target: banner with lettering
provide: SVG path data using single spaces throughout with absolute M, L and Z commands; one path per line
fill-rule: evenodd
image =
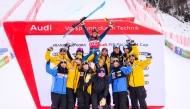
M 54 22 L 48 21 L 50 22 L 5 22 L 4 27 L 13 48 L 16 57 L 22 70 L 24 76 L 29 88 L 35 103 L 38 109 L 45 109 L 50 107 L 51 103 L 50 94 L 50 90 L 52 82 L 52 77 L 46 72 L 45 67 L 46 62 L 44 58 L 45 53 L 48 47 L 52 46 L 55 49 L 51 52 L 51 56 L 56 56 L 60 48 L 67 42 L 72 43 L 70 50 L 72 56 L 74 56 L 78 47 L 82 47 L 84 50 L 86 56 L 89 52 L 89 43 L 80 25 L 64 39 L 63 36 L 71 27 L 74 22 L 72 21 L 66 21 Z M 122 20 L 124 21 L 114 21 L 115 26 L 108 33 L 103 39 L 100 43 L 100 49 L 107 46 L 109 54 L 113 51 L 113 44 L 118 43 L 123 51 L 122 47 L 126 42 L 129 37 L 137 42 L 140 52 L 140 60 L 145 60 L 146 59 L 144 55 L 146 52 L 150 52 L 153 56 L 152 63 L 144 69 L 145 81 L 146 85 L 145 86 L 148 95 L 146 100 L 149 107 L 155 108 L 157 109 L 161 107 L 165 106 L 165 89 L 164 66 L 164 36 L 159 32 L 142 26 L 134 23 Z M 103 33 L 110 23 L 106 21 L 86 21 L 85 25 L 90 34 L 93 28 L 99 29 L 98 33 L 100 34 Z M 52 63 L 51 65 L 52 69 L 54 66 Z M 110 86 L 110 94 L 111 92 L 111 88 Z M 22 50 L 19 49 L 22 48 Z

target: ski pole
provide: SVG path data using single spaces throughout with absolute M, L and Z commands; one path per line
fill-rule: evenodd
M 126 34 L 125 33 L 123 30 L 119 30 L 122 31 L 123 34 L 126 35 L 131 41 L 131 38 Z M 110 20 L 105 17 L 104 20 L 111 22 L 110 21 Z M 113 24 L 114 27 L 117 26 Z

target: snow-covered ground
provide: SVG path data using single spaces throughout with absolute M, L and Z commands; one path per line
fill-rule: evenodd
M 167 14 L 163 13 L 159 11 L 158 10 L 157 15 L 160 21 L 161 25 L 161 26 L 163 29 L 164 30 L 168 32 L 170 32 L 176 35 L 180 35 L 188 37 L 190 37 L 190 22 L 182 22 L 171 16 Z M 135 0 L 134 1 L 137 5 L 141 9 L 143 10 L 143 6 L 142 6 Z M 149 14 L 145 14 L 150 18 L 152 18 Z M 147 11 L 146 13 L 148 13 Z
M 189 109 L 190 105 L 189 103 L 190 95 L 190 89 L 188 88 L 190 75 L 189 73 L 190 69 L 189 64 L 190 66 L 190 61 L 173 53 L 169 48 L 165 47 L 165 68 L 166 74 L 165 72 L 166 84 L 166 107 L 162 109 Z M 7 65 L 0 69 L 0 78 L 1 82 L 0 83 L 0 87 L 2 87 L 0 93 L 0 108 L 5 109 L 13 109 L 11 108 L 18 109 L 36 109 L 35 105 L 33 101 L 28 88 L 25 81 L 19 66 L 16 59 L 15 59 L 8 63 Z
M 89 3 L 89 0 L 55 0 L 57 1 L 51 0 L 45 0 L 38 13 L 36 20 L 73 20 L 77 20 L 85 16 L 95 9 L 95 8 L 103 2 L 103 0 L 91 0 Z M 96 18 L 102 19 L 105 17 L 109 18 L 128 17 L 134 17 L 131 13 L 126 6 L 125 1 L 123 0 L 105 0 L 106 2 L 105 6 L 101 9 L 91 16 L 90 15 L 89 19 Z
M 18 0 L 0 0 L 0 21 L 4 16 L 12 7 Z
M 189 81 L 190 75 L 190 69 L 189 64 L 190 66 L 190 61 L 173 53 L 169 48 L 165 47 L 165 75 L 166 81 L 165 79 L 166 85 L 166 107 L 163 109 L 189 109 L 190 105 L 189 103 L 190 95 L 190 89 L 188 88 L 190 80 Z M 29 91 L 17 61 L 16 59 L 11 60 L 7 65 L 0 69 L 0 88 L 1 86 L 0 93 L 0 109 L 36 109 L 36 108 Z M 36 20 L 62 20 L 79 19 L 84 16 L 89 12 L 94 9 L 92 4 L 98 4 L 95 2 L 100 2 L 100 4 L 102 0 L 92 0 L 89 4 L 87 0 L 49 0 L 45 0 L 37 16 Z M 93 16 L 89 17 L 93 19 L 96 18 L 102 18 L 106 17 L 110 18 L 119 17 L 131 17 L 133 16 L 128 9 L 125 4 L 124 0 L 106 0 L 106 6 L 99 11 L 97 11 Z M 25 10 L 28 10 L 32 7 L 34 0 L 25 0 L 26 6 L 21 6 L 8 20 L 23 20 L 25 19 L 24 15 L 27 15 Z M 0 37 L 2 34 L 2 30 L 0 30 Z
M 157 14 L 160 20 L 160 24 L 161 22 L 162 27 L 165 31 L 170 32 L 176 35 L 180 35 L 188 37 L 190 37 L 190 22 L 181 22 L 175 18 L 167 14 L 160 12 L 157 13 Z

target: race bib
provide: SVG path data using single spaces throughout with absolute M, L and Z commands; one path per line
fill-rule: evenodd
M 112 79 L 115 79 L 116 78 L 115 73 L 116 72 L 112 73 Z
M 100 46 L 100 42 L 98 41 L 90 41 L 89 44 L 90 48 L 99 48 Z

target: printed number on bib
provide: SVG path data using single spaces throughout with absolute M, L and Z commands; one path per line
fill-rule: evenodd
M 100 44 L 100 42 L 98 41 L 90 41 L 89 44 L 90 48 L 99 48 Z

